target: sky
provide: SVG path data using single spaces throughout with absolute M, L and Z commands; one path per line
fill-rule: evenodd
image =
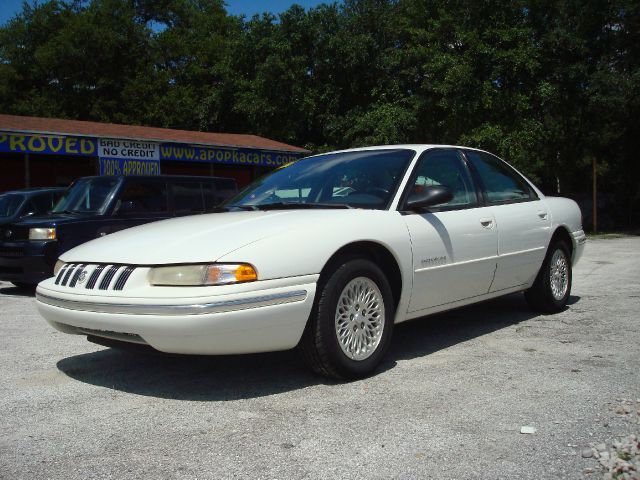
M 227 10 L 230 14 L 237 15 L 244 15 L 249 18 L 254 14 L 268 11 L 276 14 L 286 10 L 294 3 L 299 4 L 306 8 L 312 7 L 322 3 L 333 3 L 333 0 L 297 0 L 299 1 L 285 0 L 255 1 L 249 0 L 226 0 Z M 21 11 L 23 0 L 0 0 L 0 25 L 4 24 L 11 18 Z

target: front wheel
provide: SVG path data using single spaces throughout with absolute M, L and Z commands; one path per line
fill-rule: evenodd
M 350 379 L 361 378 L 373 372 L 380 362 L 386 351 L 392 334 L 395 309 L 391 291 L 386 275 L 372 262 L 365 259 L 346 259 L 339 263 L 326 280 L 320 283 L 315 304 L 299 346 L 304 360 L 315 372 L 327 377 L 341 379 Z
M 547 313 L 555 313 L 561 311 L 566 307 L 570 294 L 572 282 L 572 269 L 569 249 L 565 242 L 557 241 L 550 246 L 542 266 L 533 285 L 529 290 L 525 291 L 525 297 L 530 307 L 535 310 Z

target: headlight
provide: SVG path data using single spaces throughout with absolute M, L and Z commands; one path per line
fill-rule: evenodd
M 29 240 L 52 240 L 56 239 L 56 228 L 29 228 Z
M 57 276 L 60 270 L 64 264 L 64 262 L 60 260 L 58 260 L 55 265 L 54 267 L 53 274 L 54 277 L 58 277 Z
M 175 286 L 188 286 L 221 285 L 253 281 L 257 280 L 257 273 L 253 266 L 249 264 L 202 264 L 198 265 L 180 265 L 152 268 L 150 272 L 150 282 L 152 285 Z

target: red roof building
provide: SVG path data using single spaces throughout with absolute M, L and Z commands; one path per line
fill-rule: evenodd
M 255 135 L 202 132 L 117 124 L 0 114 L 0 163 L 3 172 L 0 176 L 0 191 L 31 186 L 44 186 L 65 185 L 77 177 L 91 175 L 155 173 L 226 176 L 236 179 L 240 187 L 269 170 L 298 159 L 311 153 L 305 149 Z

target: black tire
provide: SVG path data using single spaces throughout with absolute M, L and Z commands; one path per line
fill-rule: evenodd
M 392 334 L 395 314 L 395 307 L 390 286 L 384 273 L 371 260 L 347 258 L 336 263 L 325 279 L 321 279 L 311 314 L 299 345 L 299 349 L 305 362 L 315 372 L 326 377 L 343 380 L 362 378 L 372 373 L 380 363 L 388 348 Z M 355 360 L 347 356 L 340 345 L 336 331 L 336 314 L 340 297 L 344 289 L 355 279 L 361 277 L 372 281 L 378 289 L 382 297 L 384 316 L 379 341 L 368 357 L 361 360 Z
M 29 283 L 21 282 L 10 282 L 16 287 L 25 290 L 35 290 L 36 286 L 37 285 Z
M 569 248 L 564 241 L 556 241 L 550 245 L 542 266 L 532 287 L 525 291 L 525 298 L 528 304 L 533 310 L 545 313 L 556 313 L 562 311 L 566 306 L 570 295 L 572 283 L 572 276 L 571 257 Z M 566 269 L 567 289 L 561 297 L 556 298 L 553 291 L 551 279 L 552 273 L 552 260 L 557 252 L 564 257 Z

